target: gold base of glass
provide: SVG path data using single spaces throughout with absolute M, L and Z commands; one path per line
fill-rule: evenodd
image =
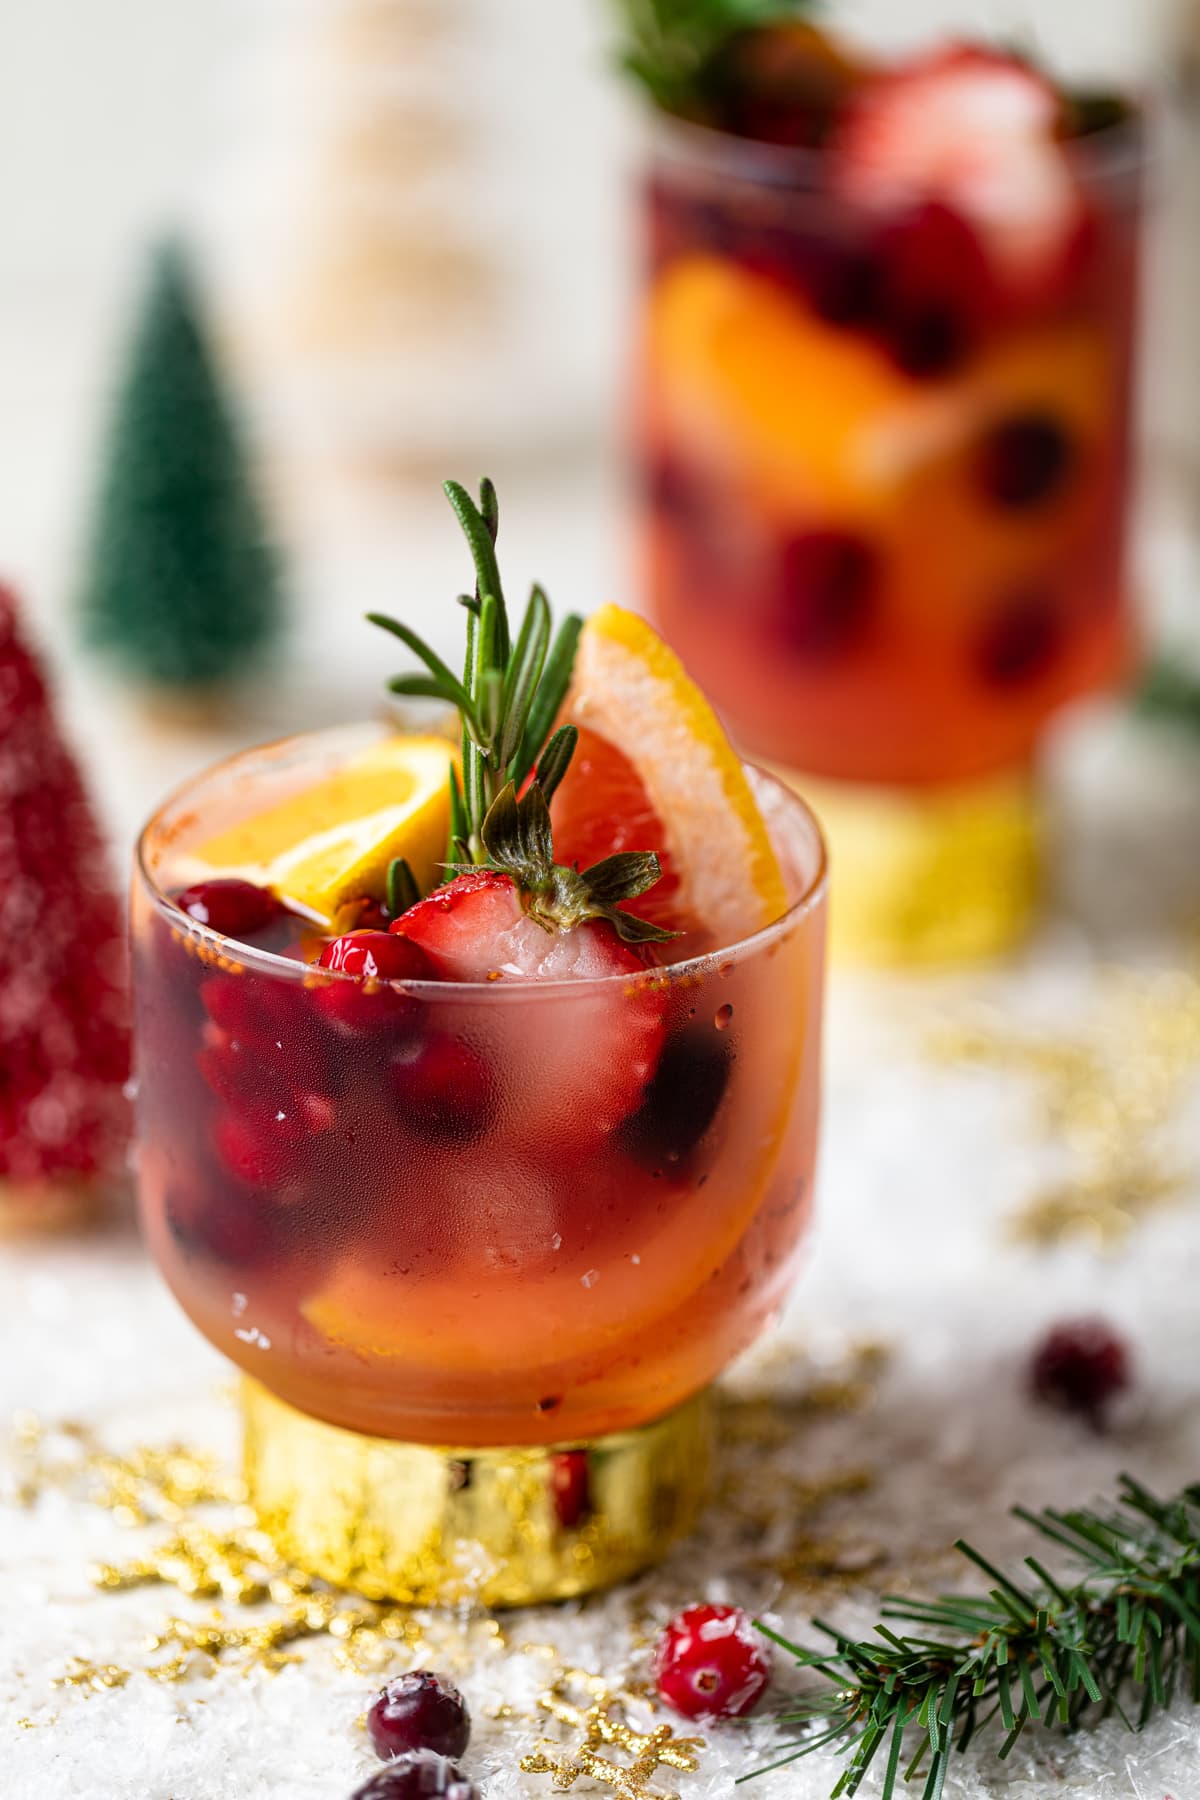
M 571 1598 L 623 1580 L 657 1561 L 693 1525 L 706 1488 L 711 1452 L 711 1416 L 707 1392 L 651 1424 L 584 1443 L 508 1448 L 443 1448 L 368 1437 L 310 1419 L 247 1379 L 243 1385 L 246 1481 L 251 1505 L 283 1554 L 308 1572 L 372 1598 L 416 1604 L 454 1604 L 469 1600 L 500 1608 Z
M 1033 775 L 1027 770 L 942 787 L 900 788 L 825 781 L 778 768 L 775 772 L 800 793 L 816 811 L 829 845 L 832 877 L 830 925 L 832 957 L 848 963 L 900 966 L 979 959 L 1006 951 L 1027 936 L 1041 895 L 1042 821 Z

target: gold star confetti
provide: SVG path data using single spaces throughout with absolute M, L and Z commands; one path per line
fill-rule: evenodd
M 1114 968 L 1106 973 L 1101 999 L 1084 1032 L 1064 1038 L 1050 1033 L 1022 1033 L 1000 1016 L 939 1032 L 930 1045 L 937 1060 L 960 1066 L 973 1064 L 1025 1076 L 1034 1086 L 1043 1137 L 1067 1154 L 1070 1171 L 1031 1195 L 1008 1221 L 1007 1231 L 1014 1239 L 1043 1247 L 1082 1237 L 1106 1248 L 1118 1245 L 1143 1218 L 1180 1200 L 1190 1182 L 1163 1140 L 1200 1066 L 1200 980 L 1187 971 L 1138 972 Z
M 167 1524 L 173 1528 L 143 1554 L 92 1569 L 94 1585 L 112 1592 L 153 1585 L 173 1589 L 192 1600 L 219 1599 L 227 1609 L 199 1619 L 171 1616 L 143 1646 L 144 1657 L 136 1669 L 80 1661 L 69 1665 L 59 1684 L 92 1692 L 121 1685 L 135 1672 L 169 1684 L 213 1672 L 221 1661 L 272 1672 L 295 1660 L 289 1648 L 311 1638 L 329 1641 L 337 1664 L 367 1675 L 394 1666 L 398 1650 L 415 1659 L 426 1653 L 428 1627 L 412 1609 L 372 1602 L 313 1578 L 286 1562 L 240 1503 L 242 1487 L 211 1455 L 175 1443 L 164 1448 L 139 1446 L 120 1454 L 103 1445 L 89 1429 L 73 1423 L 51 1428 L 24 1414 L 17 1422 L 14 1445 L 18 1463 L 12 1498 L 27 1506 L 52 1487 L 109 1511 L 120 1524 L 133 1528 Z M 500 1626 L 490 1620 L 471 1625 L 475 1648 L 504 1648 Z M 444 1620 L 444 1630 L 463 1632 L 463 1626 Z
M 521 1759 L 522 1772 L 550 1775 L 555 1788 L 563 1792 L 585 1777 L 611 1789 L 622 1800 L 678 1800 L 673 1794 L 654 1785 L 654 1778 L 661 1765 L 685 1772 L 696 1772 L 705 1743 L 701 1737 L 676 1737 L 672 1726 L 664 1723 L 642 1732 L 628 1722 L 628 1709 L 636 1698 L 627 1690 L 613 1689 L 605 1678 L 579 1669 L 565 1668 L 539 1700 L 540 1709 L 563 1728 L 570 1741 L 543 1740 L 541 1749 Z M 619 1752 L 624 1760 L 618 1761 L 612 1752 Z

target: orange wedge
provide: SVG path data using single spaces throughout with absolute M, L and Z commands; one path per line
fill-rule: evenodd
M 607 604 L 584 627 L 563 717 L 581 727 L 581 747 L 553 802 L 556 860 L 585 866 L 620 850 L 657 850 L 664 862 L 664 880 L 631 907 L 635 914 L 706 939 L 705 948 L 732 945 L 774 921 L 788 906 L 785 883 L 771 840 L 740 760 L 708 702 L 675 655 L 640 616 Z
M 365 895 L 382 898 L 388 864 L 396 857 L 406 858 L 420 887 L 434 886 L 446 847 L 448 828 L 448 774 L 455 753 L 447 740 L 437 737 L 395 736 L 372 746 L 322 781 L 209 839 L 196 852 L 197 861 L 213 874 L 236 875 L 268 887 L 327 921 L 345 901 Z

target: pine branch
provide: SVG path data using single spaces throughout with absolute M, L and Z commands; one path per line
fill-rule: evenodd
M 619 55 L 621 66 L 647 89 L 654 102 L 668 111 L 689 115 L 702 112 L 701 81 L 709 62 L 739 33 L 794 18 L 810 10 L 810 0 L 616 0 L 616 10 L 625 32 Z
M 1015 1515 L 1069 1554 L 1081 1571 L 1074 1579 L 1055 1580 L 1032 1555 L 1024 1560 L 1033 1582 L 1014 1580 L 961 1540 L 956 1548 L 993 1582 L 988 1591 L 924 1601 L 890 1597 L 872 1638 L 857 1641 L 816 1619 L 813 1627 L 832 1641 L 832 1649 L 808 1649 L 759 1626 L 760 1630 L 831 1689 L 798 1699 L 781 1720 L 804 1731 L 769 1768 L 779 1768 L 828 1744 L 841 1748 L 847 1760 L 832 1796 L 853 1796 L 886 1745 L 882 1800 L 892 1800 L 899 1780 L 924 1774 L 923 1800 L 937 1800 L 953 1757 L 997 1719 L 1004 1734 L 996 1753 L 1006 1758 L 1022 1731 L 1034 1723 L 1069 1731 L 1115 1716 L 1136 1731 L 1180 1693 L 1200 1702 L 1200 1484 L 1192 1484 L 1171 1500 L 1161 1500 L 1129 1476 L 1122 1476 L 1116 1501 L 1091 1509 L 1034 1513 L 1018 1507 Z M 915 1739 L 915 1753 L 904 1763 L 908 1744 Z

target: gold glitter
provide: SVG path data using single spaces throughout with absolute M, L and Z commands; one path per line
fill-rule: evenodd
M 930 1050 L 943 1063 L 982 1066 L 1027 1077 L 1034 1085 L 1043 1137 L 1069 1157 L 1070 1170 L 1033 1193 L 1006 1223 L 1009 1236 L 1041 1247 L 1083 1237 L 1105 1248 L 1117 1245 L 1146 1217 L 1178 1201 L 1191 1184 L 1163 1141 L 1200 1064 L 1200 980 L 1186 970 L 1145 972 L 1113 968 L 1105 972 L 1099 1001 L 1084 1033 L 1065 1038 L 1045 1033 L 1023 1033 L 997 1014 L 967 1027 L 950 1027 L 936 1034 Z
M 672 1726 L 664 1723 L 642 1733 L 629 1723 L 627 1712 L 633 1698 L 626 1690 L 614 1690 L 604 1677 L 570 1667 L 564 1670 L 538 1701 L 542 1711 L 568 1731 L 576 1741 L 564 1743 L 546 1738 L 539 1750 L 520 1759 L 522 1772 L 551 1775 L 555 1788 L 564 1792 L 584 1777 L 608 1787 L 622 1800 L 676 1800 L 670 1793 L 652 1784 L 660 1765 L 686 1772 L 696 1772 L 705 1741 L 697 1737 L 676 1737 Z M 618 1762 L 608 1751 L 618 1750 L 628 1761 Z
M 132 1670 L 111 1664 L 96 1664 L 85 1659 L 75 1658 L 68 1665 L 64 1674 L 53 1681 L 53 1686 L 77 1688 L 90 1692 L 96 1692 L 121 1688 L 127 1683 L 133 1674 Z
M 240 1610 L 236 1618 L 217 1611 L 200 1620 L 172 1616 L 143 1646 L 144 1659 L 137 1670 L 75 1661 L 60 1679 L 61 1685 L 92 1691 L 121 1686 L 135 1671 L 169 1684 L 212 1672 L 222 1660 L 272 1672 L 297 1659 L 288 1648 L 313 1637 L 329 1640 L 338 1665 L 366 1675 L 394 1666 L 398 1648 L 417 1658 L 426 1650 L 426 1628 L 410 1609 L 378 1604 L 314 1579 L 289 1563 L 238 1504 L 242 1484 L 222 1471 L 213 1456 L 174 1444 L 161 1448 L 138 1446 L 122 1456 L 102 1445 L 88 1428 L 70 1423 L 50 1430 L 25 1415 L 17 1424 L 18 1492 L 27 1504 L 52 1487 L 108 1510 L 120 1524 L 133 1528 L 169 1523 L 174 1529 L 142 1555 L 92 1569 L 95 1585 L 111 1593 L 151 1585 L 173 1588 L 192 1600 L 217 1599 Z M 214 1523 L 199 1515 L 208 1508 L 218 1509 Z M 488 1646 L 503 1645 L 503 1639 L 489 1634 Z

